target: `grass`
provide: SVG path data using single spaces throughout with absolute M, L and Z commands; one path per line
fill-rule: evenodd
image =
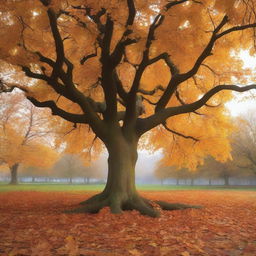
M 22 183 L 24 184 L 14 185 L 0 184 L 0 192 L 19 191 L 68 191 L 72 192 L 87 191 L 102 191 L 105 185 L 99 185 L 91 184 L 87 185 L 75 184 L 71 185 L 67 184 L 44 184 L 40 183 L 36 184 Z M 138 185 L 137 188 L 142 191 L 159 191 L 182 190 L 255 190 L 256 192 L 256 187 L 250 186 L 185 186 L 181 185 L 177 186 L 173 185 Z

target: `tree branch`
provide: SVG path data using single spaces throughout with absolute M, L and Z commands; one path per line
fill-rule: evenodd
M 165 5 L 165 9 L 168 10 L 174 6 L 185 3 L 186 2 L 190 1 L 191 0 L 175 0 L 173 1 L 169 1 L 169 3 Z M 202 2 L 197 0 L 192 0 L 192 2 L 193 2 L 197 4 L 202 4 Z
M 164 53 L 163 53 L 149 60 L 147 64 L 150 65 L 162 59 L 163 60 L 164 60 L 166 64 L 169 68 L 172 75 L 173 76 L 179 73 L 179 71 L 177 67 L 172 61 L 170 58 L 170 55 L 166 52 Z
M 35 97 L 27 96 L 27 99 L 31 101 L 36 107 L 45 108 L 50 108 L 52 112 L 53 115 L 57 115 L 70 122 L 75 123 L 82 123 L 86 124 L 89 122 L 84 114 L 75 114 L 67 112 L 62 109 L 58 107 L 54 101 L 47 101 L 41 102 L 34 98 Z
M 57 22 L 57 17 L 53 9 L 51 8 L 50 7 L 47 11 L 48 16 L 52 33 L 53 37 L 54 37 L 55 47 L 56 52 L 57 56 L 54 68 L 53 69 L 52 77 L 54 78 L 58 76 L 58 74 L 61 69 L 63 65 L 65 56 L 64 52 L 64 48 L 63 41 L 61 37 L 60 33 L 58 29 Z
M 154 95 L 158 90 L 162 91 L 166 90 L 165 89 L 163 86 L 160 85 L 156 86 L 153 90 L 149 91 L 150 90 L 139 89 L 138 92 L 143 94 L 146 95 Z
M 129 12 L 128 17 L 126 23 L 126 27 L 133 25 L 134 20 L 136 15 L 136 11 L 134 3 L 134 0 L 127 0 L 127 4 Z
M 252 89 L 256 89 L 256 84 L 253 84 L 242 87 L 240 87 L 236 85 L 219 85 L 215 87 L 210 90 L 202 97 L 199 100 L 192 103 L 180 106 L 166 108 L 161 110 L 153 115 L 143 119 L 139 119 L 137 123 L 137 128 L 140 135 L 157 126 L 165 122 L 169 117 L 181 114 L 189 113 L 195 111 L 205 105 L 209 99 L 219 92 L 223 90 L 230 90 L 240 92 L 244 92 Z
M 195 75 L 198 71 L 198 70 L 202 64 L 203 65 L 207 67 L 207 65 L 203 64 L 203 62 L 206 58 L 212 54 L 211 52 L 214 46 L 216 41 L 223 36 L 232 32 L 244 30 L 249 28 L 253 28 L 256 27 L 256 23 L 233 27 L 222 32 L 220 32 L 223 27 L 228 23 L 228 17 L 229 16 L 225 15 L 219 24 L 214 30 L 210 39 L 208 43 L 199 56 L 193 66 L 188 72 L 181 74 L 179 74 L 173 78 L 173 76 L 171 79 L 165 91 L 162 96 L 159 100 L 156 107 L 155 112 L 159 111 L 165 107 L 169 101 L 179 84 L 187 80 Z M 170 3 L 180 2 L 183 2 L 181 1 L 174 1 Z
M 176 1 L 169 1 L 169 3 L 165 5 L 165 9 L 168 10 L 174 6 L 177 5 L 190 1 L 188 0 L 178 0 Z
M 186 104 L 180 96 L 179 92 L 178 91 L 177 89 L 175 94 L 177 99 L 180 103 L 182 105 L 186 105 Z M 198 115 L 203 115 L 203 114 L 196 112 L 198 111 L 194 111 L 192 112 Z
M 149 53 L 152 42 L 155 38 L 154 37 L 154 33 L 157 28 L 161 25 L 164 19 L 164 15 L 158 14 L 154 19 L 154 20 L 150 26 L 149 29 L 145 46 L 145 50 L 143 52 L 143 56 L 141 62 L 138 66 L 131 88 L 128 94 L 127 106 L 126 111 L 126 116 L 124 122 L 124 127 L 128 126 L 132 126 L 135 125 L 136 115 L 137 115 L 136 102 L 136 95 L 138 91 L 143 73 L 148 64 L 149 60 Z
M 80 61 L 80 62 L 82 65 L 89 59 L 97 56 L 97 53 L 94 53 L 90 54 L 86 56 L 83 57 Z
M 192 136 L 188 136 L 181 133 L 173 130 L 173 129 L 168 128 L 168 126 L 164 123 L 162 124 L 166 130 L 178 136 L 182 137 L 186 139 L 191 139 L 195 141 L 196 142 L 197 142 L 199 141 L 200 140 Z

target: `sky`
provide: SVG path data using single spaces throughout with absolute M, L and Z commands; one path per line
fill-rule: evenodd
M 226 105 L 229 110 L 231 114 L 231 115 L 235 117 L 247 112 L 250 109 L 256 108 L 256 98 L 255 96 L 255 100 L 251 99 L 254 94 L 256 97 L 256 94 L 251 91 L 250 92 L 240 93 L 234 93 L 235 98 L 231 101 L 228 103 Z M 256 70 L 256 57 L 249 55 L 249 51 L 243 50 L 240 53 L 240 57 L 244 63 L 243 68 L 246 69 L 250 69 L 255 72 Z M 252 79 L 251 83 L 255 83 L 255 82 L 252 77 Z

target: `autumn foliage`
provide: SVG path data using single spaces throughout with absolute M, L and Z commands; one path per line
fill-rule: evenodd
M 178 89 L 165 105 L 169 107 L 191 103 L 218 84 L 230 84 L 235 79 L 241 83 L 246 82 L 247 71 L 242 70 L 242 62 L 234 55 L 242 49 L 249 49 L 253 52 L 252 44 L 249 39 L 253 30 L 241 28 L 246 24 L 254 24 L 253 5 L 233 0 L 225 1 L 174 1 L 167 4 L 161 0 L 157 4 L 152 1 L 145 2 L 135 1 L 135 8 L 138 13 L 133 23 L 126 28 L 128 11 L 126 0 L 118 4 L 114 1 L 109 2 L 103 1 L 76 1 L 68 3 L 64 1 L 49 1 L 52 11 L 59 15 L 58 22 L 61 37 L 65 40 L 63 45 L 66 59 L 73 63 L 74 69 L 72 76 L 73 82 L 82 93 L 97 102 L 105 101 L 106 94 L 102 88 L 102 59 L 102 47 L 97 36 L 102 36 L 100 26 L 105 26 L 107 9 L 114 20 L 119 20 L 114 27 L 110 48 L 110 52 L 116 50 L 119 40 L 124 40 L 126 51 L 114 68 L 123 84 L 125 91 L 129 90 L 134 80 L 136 68 L 141 60 L 148 39 L 150 63 L 144 68 L 140 83 L 139 94 L 143 95 L 143 103 L 145 110 L 145 117 L 150 115 L 154 108 L 154 102 L 160 105 L 159 101 L 162 97 L 162 86 L 170 85 L 171 79 L 176 73 L 185 74 L 190 71 L 194 72 L 181 82 Z M 2 31 L 6 36 L 0 41 L 2 82 L 11 87 L 16 86 L 21 88 L 27 92 L 27 96 L 34 97 L 39 101 L 56 100 L 57 106 L 65 111 L 80 114 L 81 110 L 79 104 L 50 84 L 46 77 L 50 75 L 56 56 L 56 48 L 56 37 L 50 29 L 47 14 L 47 5 L 43 6 L 44 1 L 38 1 L 32 5 L 30 1 L 20 1 L 19 3 L 8 1 L 3 4 L 1 13 Z M 232 130 L 224 103 L 232 97 L 230 93 L 222 92 L 213 97 L 198 111 L 194 111 L 189 115 L 175 115 L 166 121 L 169 128 L 173 133 L 160 126 L 152 131 L 144 143 L 149 142 L 148 148 L 163 149 L 165 156 L 164 163 L 194 168 L 201 163 L 206 155 L 211 155 L 222 161 L 230 157 L 230 147 L 228 136 Z M 77 152 L 84 152 L 85 157 L 88 157 L 84 148 L 89 148 L 95 136 L 88 134 L 89 129 L 84 125 L 76 125 L 80 127 L 61 140 L 67 140 L 70 153 Z M 62 122 L 62 129 L 68 131 L 72 130 L 73 123 Z M 53 108 L 54 114 L 61 115 L 53 105 L 41 104 L 36 105 Z M 205 46 L 212 41 L 215 33 L 218 38 L 214 38 L 214 47 L 206 50 Z M 156 15 L 162 8 L 164 20 L 157 20 Z M 148 31 L 150 24 L 154 37 L 148 38 Z M 127 39 L 119 39 L 127 28 Z M 167 61 L 165 56 L 160 53 L 165 53 L 172 57 Z M 122 104 L 118 104 L 119 111 L 124 110 Z M 156 27 L 152 26 L 153 16 L 155 19 Z M 132 15 L 131 5 L 129 11 L 131 20 Z M 186 140 L 180 135 L 191 138 Z M 195 74 L 195 62 L 198 66 Z M 198 58 L 202 53 L 200 64 Z M 65 66 L 70 67 L 66 60 Z M 59 93 L 65 97 L 58 97 Z M 224 15 L 229 18 L 222 19 Z M 78 119 L 75 123 L 81 123 Z M 6 34 L 4 29 L 9 30 Z M 219 106 L 214 108 L 210 106 Z M 193 138 L 197 140 L 196 144 Z
M 0 94 L 0 103 L 1 107 L 0 112 L 0 165 L 6 165 L 11 171 L 11 183 L 17 183 L 17 173 L 16 173 L 15 178 L 13 172 L 16 166 L 16 172 L 18 172 L 19 165 L 28 166 L 32 166 L 44 168 L 48 168 L 52 166 L 56 160 L 58 155 L 53 149 L 54 135 L 54 130 L 51 126 L 54 122 L 50 123 L 48 119 L 49 115 L 48 111 L 40 110 L 34 106 L 22 95 L 19 93 L 12 95 Z

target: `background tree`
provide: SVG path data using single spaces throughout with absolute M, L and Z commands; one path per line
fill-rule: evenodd
M 232 154 L 234 165 L 239 168 L 242 169 L 246 169 L 252 171 L 250 172 L 256 174 L 256 117 L 255 112 L 254 110 L 250 110 L 244 114 L 238 122 L 238 129 L 236 133 L 234 134 L 233 139 L 232 145 L 233 145 L 232 149 Z
M 164 167 L 159 166 L 154 170 L 154 174 L 156 178 L 160 180 L 162 185 L 163 185 L 164 181 L 169 178 L 174 178 L 174 173 L 173 173 L 176 169 L 173 167 L 168 166 L 164 166 Z
M 31 181 L 34 182 L 36 181 L 36 178 L 40 178 L 41 177 L 46 178 L 47 182 L 49 179 L 49 178 L 53 176 L 52 167 L 51 169 L 52 165 L 50 168 L 42 168 L 34 166 L 27 166 L 23 165 L 19 173 L 20 173 L 20 177 L 31 177 Z
M 68 179 L 70 184 L 72 184 L 72 180 L 73 178 L 81 176 L 82 172 L 83 174 L 84 168 L 83 161 L 79 157 L 78 155 L 70 154 L 64 154 L 55 164 L 53 168 L 54 170 L 54 175 L 59 178 L 66 178 Z
M 53 114 L 61 117 L 70 123 L 63 121 L 63 129 L 71 130 L 73 122 L 75 131 L 69 138 L 74 144 L 67 143 L 81 152 L 88 153 L 85 149 L 97 136 L 105 145 L 109 153 L 108 166 L 108 179 L 104 191 L 85 202 L 78 212 L 98 212 L 103 206 L 110 206 L 112 213 L 118 213 L 127 209 L 134 209 L 151 216 L 159 216 L 148 200 L 140 197 L 135 189 L 135 164 L 137 160 L 138 141 L 145 134 L 144 144 L 148 143 L 152 150 L 164 147 L 166 163 L 194 167 L 201 162 L 205 155 L 212 155 L 221 161 L 229 157 L 230 146 L 228 138 L 231 128 L 224 103 L 232 97 L 231 91 L 241 92 L 256 88 L 254 84 L 240 87 L 233 83 L 235 77 L 238 84 L 245 84 L 245 72 L 241 71 L 241 61 L 232 53 L 249 48 L 253 51 L 255 20 L 254 0 L 242 1 L 229 0 L 225 1 L 202 0 L 144 1 L 126 0 L 128 1 L 52 0 L 31 1 L 26 0 L 16 1 L 1 1 L 1 24 L 0 57 L 2 61 L 2 91 L 9 91 L 18 86 L 35 106 L 51 108 Z M 164 209 L 185 208 L 190 206 L 184 205 L 170 205 L 159 201 L 158 204 Z M 85 132 L 92 131 L 96 136 Z
M 91 178 L 92 179 L 103 180 L 106 178 L 106 164 L 101 162 L 103 161 L 100 159 L 96 159 L 98 160 L 94 161 L 89 165 L 83 167 L 80 174 L 80 177 L 84 177 L 85 183 L 90 183 Z
M 5 94 L 6 95 L 0 95 L 0 103 L 1 107 L 0 112 L 0 159 L 2 164 L 8 165 L 11 175 L 11 179 L 10 184 L 18 184 L 18 169 L 21 164 L 30 165 L 40 167 L 46 167 L 51 165 L 55 160 L 57 155 L 50 146 L 50 137 L 52 130 L 47 126 L 48 118 L 48 114 L 44 111 L 40 110 L 35 107 L 20 94 L 9 95 Z
M 194 180 L 199 177 L 200 177 L 201 174 L 200 169 L 194 170 L 193 171 L 186 168 L 178 168 L 174 166 L 158 166 L 154 173 L 156 177 L 156 178 L 160 179 L 162 184 L 165 179 L 176 179 L 176 185 L 180 185 L 180 180 L 185 180 L 186 183 L 186 185 L 189 179 L 189 185 L 194 185 Z
M 211 184 L 211 180 L 213 179 L 220 178 L 224 180 L 224 185 L 226 186 L 230 185 L 229 181 L 230 177 L 233 177 L 237 175 L 237 169 L 231 160 L 230 160 L 226 162 L 221 162 L 217 161 L 213 158 L 212 157 L 208 157 L 204 163 L 204 165 L 199 167 L 201 171 L 209 180 L 210 186 Z

